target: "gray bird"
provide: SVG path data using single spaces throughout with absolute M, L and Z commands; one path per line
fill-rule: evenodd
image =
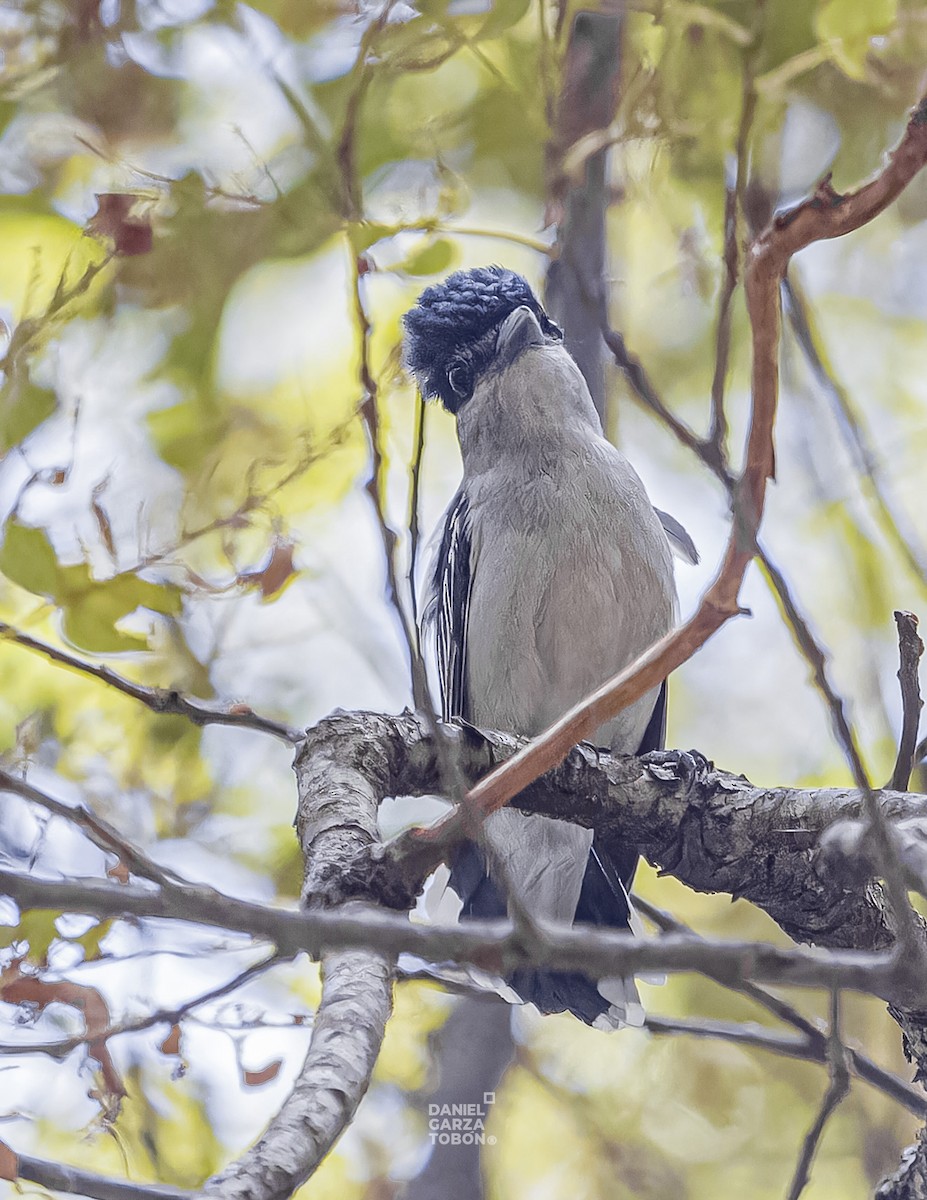
M 433 623 L 443 719 L 463 718 L 477 726 L 534 736 L 660 638 L 675 623 L 676 597 L 670 541 L 689 559 L 696 556 L 688 535 L 671 517 L 656 513 L 633 466 L 605 437 L 583 375 L 562 344 L 562 334 L 519 274 L 493 266 L 458 272 L 424 292 L 405 318 L 405 363 L 426 398 L 438 398 L 456 417 L 463 464 L 463 480 L 443 519 L 425 621 Z M 633 916 L 627 893 L 638 857 L 633 850 L 612 862 L 587 828 L 506 808 L 489 817 L 485 831 L 496 862 L 502 861 L 528 912 L 551 920 L 628 928 Z M 518 997 L 545 1012 L 569 1011 L 591 1025 L 610 1028 L 643 1019 L 633 979 L 593 980 L 581 973 L 521 969 L 507 979 Z M 664 745 L 666 685 L 653 690 L 597 730 L 594 740 L 618 753 L 644 752 Z M 466 843 L 455 854 L 449 883 L 462 899 L 461 919 L 505 915 L 505 899 L 478 846 Z

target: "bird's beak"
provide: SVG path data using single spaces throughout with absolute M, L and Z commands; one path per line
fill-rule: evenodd
M 500 365 L 507 365 L 512 362 L 526 349 L 532 346 L 546 344 L 546 338 L 533 311 L 526 306 L 521 306 L 511 313 L 500 326 L 497 340 L 496 357 Z

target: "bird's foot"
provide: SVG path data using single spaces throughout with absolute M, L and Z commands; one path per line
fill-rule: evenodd
M 676 783 L 682 782 L 687 792 L 693 790 L 698 781 L 714 769 L 714 764 L 698 751 L 693 749 L 688 751 L 672 749 L 651 751 L 641 756 L 641 762 L 647 772 L 656 779 Z

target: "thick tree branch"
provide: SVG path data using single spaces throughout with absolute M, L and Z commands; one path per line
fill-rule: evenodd
M 885 950 L 893 940 L 883 915 L 857 880 L 845 886 L 821 866 L 816 849 L 822 831 L 839 821 L 862 816 L 863 796 L 853 789 L 758 789 L 742 776 L 716 770 L 697 755 L 655 754 L 642 759 L 614 757 L 584 744 L 574 749 L 563 764 L 528 787 L 516 800 L 519 807 L 593 827 L 603 839 L 637 847 L 652 863 L 699 891 L 731 891 L 765 908 L 794 939 Z M 440 772 L 433 743 L 420 719 L 408 713 L 399 716 L 339 713 L 310 730 L 303 756 L 337 764 L 338 787 L 373 788 L 379 796 L 440 793 Z M 427 839 L 409 834 L 352 864 L 342 859 L 340 876 L 318 881 L 332 900 L 351 898 L 370 886 L 371 872 L 378 872 L 377 893 L 382 903 L 404 909 L 450 842 L 442 838 Z M 470 778 L 492 769 L 525 742 L 512 736 L 478 731 L 469 726 L 448 726 L 462 768 Z M 885 791 L 880 796 L 891 819 L 918 822 L 927 816 L 927 797 Z
M 380 942 L 371 937 L 350 948 L 331 950 L 322 957 L 323 988 L 307 1055 L 294 1087 L 260 1139 L 250 1150 L 207 1182 L 198 1195 L 231 1200 L 286 1200 L 315 1170 L 351 1120 L 370 1082 L 392 1006 L 392 964 L 390 956 L 375 952 Z M 296 755 L 299 802 L 296 825 L 305 866 L 303 900 L 311 915 L 326 890 L 326 881 L 337 878 L 343 862 L 352 860 L 378 842 L 377 821 L 378 795 L 371 786 L 339 786 L 338 757 Z M 364 898 L 377 899 L 369 891 Z
M 431 961 L 450 959 L 503 969 L 528 960 L 593 970 L 620 962 L 628 969 L 704 970 L 714 978 L 749 977 L 860 987 L 897 996 L 894 975 L 886 970 L 892 939 L 876 889 L 845 878 L 817 848 L 822 832 L 838 819 L 861 816 L 863 797 L 851 789 L 757 789 L 742 777 L 718 771 L 696 756 L 670 753 L 616 760 L 588 746 L 577 747 L 561 767 L 533 785 L 517 802 L 524 808 L 579 821 L 632 846 L 692 888 L 742 895 L 765 908 L 793 937 L 840 949 L 878 952 L 831 957 L 766 947 L 715 945 L 681 935 L 643 943 L 600 931 L 544 928 L 543 945 L 524 946 L 505 922 L 449 928 L 414 926 L 403 917 L 375 909 L 323 908 L 358 896 L 405 909 L 444 845 L 405 835 L 384 848 L 376 846 L 364 809 L 386 795 L 434 793 L 440 781 L 437 753 L 420 720 L 409 713 L 394 718 L 381 714 L 337 714 L 311 731 L 300 761 L 301 785 L 320 798 L 311 818 L 300 816 L 300 837 L 312 847 L 305 888 L 312 905 L 306 913 L 285 912 L 167 880 L 157 889 L 86 881 L 48 881 L 0 871 L 0 886 L 24 906 L 54 907 L 107 916 L 124 914 L 173 918 L 242 931 L 275 943 L 281 955 L 374 945 L 387 957 L 407 950 Z M 462 763 L 469 774 L 478 774 L 513 752 L 517 739 L 451 727 Z M 921 823 L 927 813 L 927 798 L 885 791 L 880 797 L 889 818 Z
M 325 956 L 325 990 L 306 1063 L 290 1098 L 253 1150 L 203 1187 L 202 1196 L 248 1196 L 250 1200 L 286 1196 L 314 1169 L 351 1117 L 368 1082 L 389 1010 L 392 959 L 403 950 L 431 962 L 450 960 L 501 973 L 528 962 L 603 975 L 648 970 L 695 971 L 742 991 L 745 980 L 866 990 L 890 999 L 911 1041 L 921 1036 L 897 962 L 877 891 L 854 880 L 845 886 L 832 861 L 816 852 L 820 835 L 835 818 L 861 816 L 864 797 L 849 790 L 758 790 L 741 777 L 718 772 L 696 755 L 662 753 L 639 759 L 614 759 L 585 745 L 517 800 L 524 807 L 577 820 L 632 845 L 694 887 L 748 896 L 765 907 L 794 935 L 837 948 L 829 953 L 746 943 L 713 942 L 685 933 L 648 941 L 594 928 L 540 928 L 529 937 L 506 922 L 475 922 L 452 928 L 424 927 L 380 908 L 342 904 L 351 895 L 405 906 L 443 844 L 406 836 L 385 848 L 376 844 L 376 807 L 386 795 L 434 792 L 442 777 L 434 741 L 414 715 L 340 714 L 310 731 L 298 763 L 301 800 L 297 829 L 306 854 L 305 912 L 287 912 L 236 900 L 166 878 L 154 887 L 83 881 L 57 882 L 0 871 L 0 888 L 26 907 L 58 908 L 95 914 L 163 917 L 240 930 L 273 942 L 282 957 L 304 950 Z M 470 775 L 479 773 L 517 748 L 516 739 L 452 728 L 459 760 Z M 883 792 L 885 812 L 922 825 L 927 818 L 927 798 Z M 803 1033 L 810 1057 L 819 1057 L 820 1041 Z

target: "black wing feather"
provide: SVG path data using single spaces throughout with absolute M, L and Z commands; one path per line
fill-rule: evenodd
M 667 709 L 667 682 L 665 679 L 662 684 L 649 721 L 637 750 L 637 755 L 642 755 L 651 751 L 663 749 L 665 745 Z
M 466 719 L 468 704 L 466 681 L 466 652 L 468 615 L 472 585 L 469 510 L 466 494 L 460 489 L 449 506 L 437 558 L 433 583 L 435 604 L 436 634 L 436 648 L 443 721 L 458 717 Z

